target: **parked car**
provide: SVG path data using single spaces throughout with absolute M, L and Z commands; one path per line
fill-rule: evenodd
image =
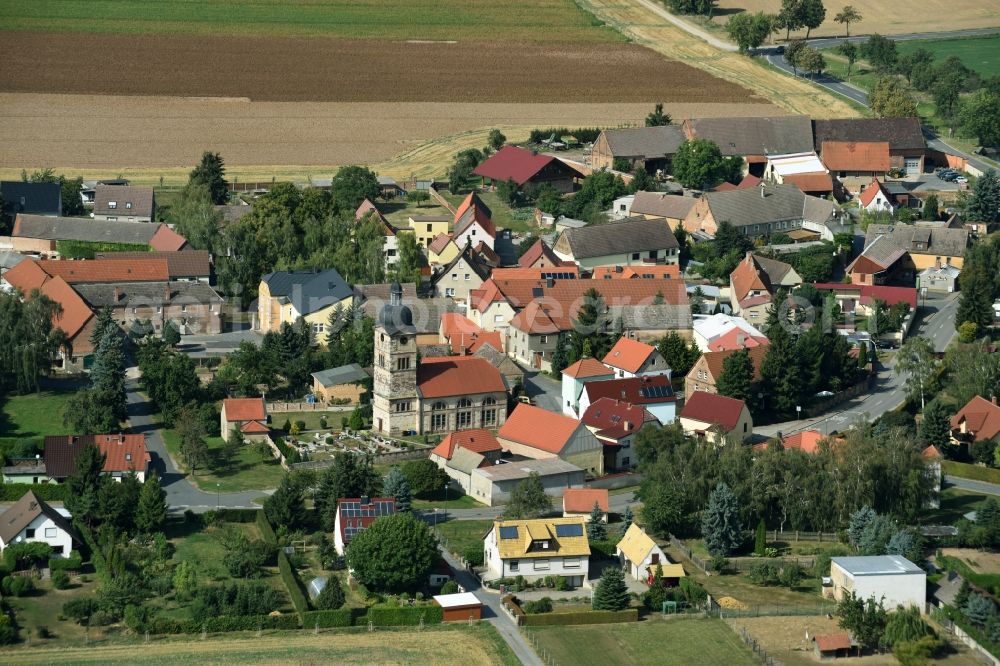
M 521 394 L 523 395 L 518 396 L 518 402 L 529 405 L 533 405 L 534 403 L 533 399 L 527 395 Z
M 963 175 L 959 175 L 955 177 L 954 181 L 958 183 L 968 183 L 968 178 Z
M 944 172 L 941 174 L 939 174 L 939 178 L 944 181 L 948 182 L 952 182 L 956 181 L 959 176 L 956 172 Z

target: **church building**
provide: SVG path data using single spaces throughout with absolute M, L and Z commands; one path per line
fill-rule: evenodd
M 500 372 L 486 360 L 477 356 L 455 356 L 423 358 L 418 365 L 416 333 L 410 308 L 402 304 L 402 288 L 396 282 L 390 288 L 390 302 L 379 313 L 375 330 L 375 360 L 373 374 L 373 430 L 388 435 L 441 433 L 478 428 L 495 429 L 504 424 L 507 414 L 507 388 Z

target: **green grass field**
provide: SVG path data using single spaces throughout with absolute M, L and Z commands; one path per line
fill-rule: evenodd
M 66 404 L 76 390 L 76 385 L 68 386 L 64 389 L 49 390 L 25 395 L 11 395 L 0 401 L 0 437 L 7 438 L 36 437 L 50 435 L 65 434 L 66 430 L 63 424 L 63 415 Z
M 237 492 L 249 490 L 276 488 L 284 472 L 277 460 L 270 455 L 261 455 L 251 442 L 241 448 L 231 465 L 227 466 L 216 465 L 214 461 L 224 442 L 220 437 L 207 437 L 206 441 L 209 451 L 210 460 L 209 467 L 199 469 L 189 478 L 202 490 L 208 492 Z M 183 465 L 183 459 L 180 453 L 180 439 L 175 430 L 160 430 L 161 434 L 171 456 L 178 465 Z
M 982 466 L 946 460 L 942 462 L 942 474 L 992 483 L 1000 484 L 1000 470 Z
M 436 507 L 441 508 L 452 509 L 482 508 L 485 506 L 470 496 L 464 493 L 460 489 L 450 488 L 445 492 L 429 497 L 422 496 L 418 499 L 415 497 L 412 503 L 413 508 L 427 509 Z
M 563 42 L 621 42 L 625 38 L 576 6 L 572 0 L 493 0 L 400 0 L 396 2 L 359 2 L 348 0 L 164 0 L 153 3 L 136 0 L 13 0 L 0 4 L 0 24 L 6 30 L 20 30 L 181 35 L 297 37 L 331 37 L 349 39 L 422 40 L 474 40 L 503 38 L 510 41 Z
M 481 548 L 483 536 L 493 524 L 493 520 L 451 520 L 437 525 L 437 529 L 447 543 L 449 550 L 459 554 L 464 553 L 466 549 L 477 546 Z
M 540 647 L 558 664 L 580 663 L 583 654 L 585 663 L 602 664 L 660 665 L 723 664 L 730 666 L 748 665 L 757 663 L 738 637 L 721 619 L 677 619 L 651 619 L 643 622 L 599 625 L 533 628 L 531 632 Z
M 994 35 L 985 37 L 954 39 L 901 41 L 897 43 L 897 51 L 901 57 L 907 55 L 919 49 L 925 49 L 935 54 L 935 63 L 941 63 L 951 56 L 957 57 L 968 67 L 985 77 L 1000 75 L 1000 35 Z

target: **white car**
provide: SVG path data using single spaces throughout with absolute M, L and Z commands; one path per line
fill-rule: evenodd
M 960 176 L 955 177 L 954 182 L 959 183 L 968 183 L 968 178 L 964 176 L 960 175 Z

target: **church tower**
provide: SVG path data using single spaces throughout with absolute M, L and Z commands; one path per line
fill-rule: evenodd
M 373 430 L 386 435 L 399 435 L 405 431 L 419 431 L 419 408 L 417 390 L 417 351 L 416 330 L 412 322 L 412 313 L 409 307 L 402 304 L 402 288 L 397 282 L 390 286 L 390 301 L 380 311 L 375 327 L 373 383 Z

